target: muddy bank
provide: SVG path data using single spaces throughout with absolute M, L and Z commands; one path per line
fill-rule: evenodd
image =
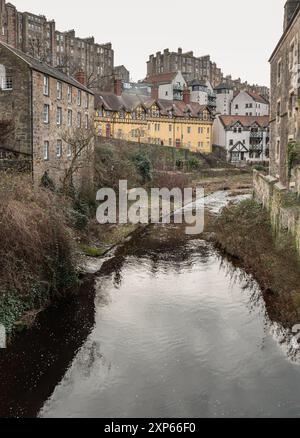
M 261 206 L 251 200 L 242 202 L 238 205 L 226 207 L 220 216 L 211 222 L 209 228 L 213 233 L 213 239 L 218 247 L 243 266 L 247 273 L 251 273 L 260 284 L 271 320 L 278 322 L 286 328 L 290 328 L 299 323 L 300 317 L 300 263 L 292 240 L 288 233 L 283 232 L 280 236 L 275 237 L 272 231 L 268 216 Z

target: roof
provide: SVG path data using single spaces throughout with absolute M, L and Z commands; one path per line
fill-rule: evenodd
M 286 36 L 293 25 L 300 12 L 300 3 L 299 5 L 296 9 L 287 27 L 284 31 L 283 34 L 274 50 L 269 60 L 269 62 L 271 62 L 276 53 L 278 49 L 281 45 Z
M 269 124 L 270 120 L 269 116 L 251 116 L 230 115 L 226 116 L 220 116 L 219 118 L 224 127 L 226 128 L 234 125 L 234 124 L 239 122 L 243 127 L 249 127 L 256 123 L 257 124 L 261 127 L 267 127 Z
M 220 84 L 213 89 L 216 90 L 227 89 L 231 90 L 232 88 L 232 87 L 225 83 L 222 83 Z
M 154 85 L 157 85 L 169 83 L 173 81 L 177 75 L 177 72 L 174 72 L 170 73 L 165 73 L 157 75 L 150 76 L 146 78 L 144 82 Z
M 261 95 L 257 93 L 246 90 L 241 90 L 239 91 L 235 91 L 234 94 L 234 100 L 241 92 L 245 92 L 246 93 L 256 102 L 269 105 L 269 103 L 266 98 L 265 98 Z
M 40 72 L 44 74 L 55 78 L 63 82 L 65 82 L 75 87 L 83 90 L 91 94 L 95 94 L 89 89 L 83 85 L 74 78 L 63 73 L 59 70 L 44 63 L 35 58 L 20 51 L 0 41 L 0 47 L 3 46 L 19 58 L 24 62 L 32 69 Z
M 182 101 L 176 101 L 160 99 L 156 100 L 148 96 L 123 93 L 122 96 L 118 96 L 112 93 L 105 92 L 95 95 L 95 108 L 98 109 L 102 107 L 109 111 L 122 111 L 122 110 L 130 112 L 135 110 L 141 104 L 145 109 L 149 109 L 155 102 L 159 107 L 162 115 L 168 116 L 170 111 L 173 111 L 175 116 L 180 117 L 184 117 L 188 111 L 192 117 L 198 117 L 199 113 L 205 110 L 210 111 L 207 106 L 194 102 L 187 104 Z
M 205 80 L 195 79 L 191 80 L 193 81 L 188 82 L 188 85 L 191 86 L 202 86 L 207 87 L 206 81 Z

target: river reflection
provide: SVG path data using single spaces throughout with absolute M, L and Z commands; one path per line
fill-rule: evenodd
M 300 368 L 297 363 L 297 352 L 292 348 L 290 335 L 277 324 L 268 300 L 264 298 L 256 282 L 240 268 L 217 251 L 212 244 L 198 238 L 187 238 L 181 225 L 150 227 L 116 250 L 113 257 L 104 262 L 95 280 L 83 286 L 81 294 L 62 306 L 52 308 L 41 314 L 35 327 L 30 331 L 17 337 L 16 342 L 4 353 L 0 353 L 0 416 L 81 417 L 290 417 L 300 416 Z M 217 214 L 220 203 L 219 197 L 210 200 Z
M 64 377 L 40 412 L 40 417 L 201 417 L 298 416 L 300 412 L 300 369 L 295 363 L 289 362 L 279 344 L 270 332 L 271 326 L 262 295 L 256 282 L 221 256 L 209 243 L 201 240 L 179 240 L 180 228 L 154 227 L 130 243 L 126 250 L 126 255 L 122 252 L 103 266 L 103 270 L 96 283 L 95 307 L 96 311 L 94 328 Z

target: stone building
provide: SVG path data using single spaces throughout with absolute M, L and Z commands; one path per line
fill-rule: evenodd
M 270 58 L 271 68 L 271 110 L 270 108 L 271 127 L 270 171 L 272 176 L 278 178 L 283 185 L 287 184 L 288 177 L 287 154 L 288 143 L 300 140 L 300 110 L 299 103 L 300 95 L 299 88 L 300 84 L 299 80 L 300 48 L 300 0 L 297 1 L 287 1 L 285 5 L 284 25 L 283 34 L 274 51 Z
M 269 160 L 269 116 L 244 116 L 218 115 L 214 121 L 213 134 L 213 144 L 226 150 L 227 160 L 232 163 L 237 164 L 245 163 L 265 162 Z
M 78 134 L 83 139 L 90 139 L 87 150 L 93 154 L 94 137 L 90 134 L 93 130 L 94 122 L 94 95 L 84 84 L 84 72 L 76 80 L 16 49 L 0 42 L 0 124 L 9 122 L 12 128 L 8 137 L 0 141 L 1 159 L 10 159 L 12 154 L 14 159 L 20 161 L 25 160 L 30 161 L 34 179 L 38 184 L 46 171 L 58 186 L 62 183 L 74 156 L 73 140 Z M 78 159 L 81 169 L 77 172 L 74 184 L 79 184 L 81 179 L 89 170 L 89 161 L 84 151 Z
M 115 80 L 120 80 L 124 83 L 130 83 L 130 73 L 123 64 L 122 66 L 118 66 L 114 67 L 114 76 Z
M 38 59 L 54 67 L 58 67 L 67 74 L 73 75 L 78 71 L 84 71 L 86 75 L 88 84 L 92 88 L 98 90 L 106 89 L 110 91 L 113 87 L 114 63 L 114 53 L 111 43 L 103 44 L 97 44 L 93 37 L 87 38 L 78 38 L 74 30 L 61 32 L 56 29 L 56 24 L 54 20 L 49 21 L 45 16 L 37 15 L 27 12 L 22 13 L 17 11 L 16 7 L 4 0 L 0 0 L 0 40 L 25 53 Z
M 151 55 L 147 64 L 147 76 L 149 77 L 157 75 L 181 71 L 187 81 L 191 81 L 195 79 L 209 80 L 212 85 L 214 86 L 220 83 L 222 76 L 221 70 L 210 60 L 210 56 L 196 57 L 192 51 L 184 53 L 180 47 L 177 52 L 172 52 L 168 49 L 165 49 L 163 53 L 157 51 L 156 55 Z
M 203 106 L 190 101 L 190 91 L 186 89 L 183 95 L 183 100 L 174 100 L 158 99 L 150 96 L 134 95 L 123 92 L 117 83 L 115 93 L 102 93 L 95 96 L 96 116 L 96 134 L 100 136 L 142 143 L 189 149 L 195 152 L 212 153 L 212 136 L 213 116 L 207 106 Z
M 213 88 L 214 88 L 223 83 L 235 90 L 239 90 L 244 89 L 268 96 L 268 88 L 255 85 L 251 85 L 238 79 L 234 80 L 231 76 L 225 76 L 215 62 L 212 61 L 209 55 L 200 57 L 196 57 L 192 51 L 184 53 L 180 47 L 177 52 L 172 52 L 168 49 L 166 49 L 162 52 L 150 55 L 147 65 L 147 77 L 151 76 L 181 71 L 187 82 L 189 82 L 195 79 L 205 81 L 209 81 Z

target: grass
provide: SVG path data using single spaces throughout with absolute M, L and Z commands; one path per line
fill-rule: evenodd
M 218 246 L 228 254 L 236 259 L 240 260 L 247 271 L 253 274 L 260 284 L 264 294 L 268 312 L 271 318 L 284 325 L 290 327 L 299 322 L 300 312 L 300 264 L 293 237 L 287 232 L 282 232 L 275 237 L 273 233 L 267 212 L 258 204 L 252 200 L 247 200 L 236 206 L 227 207 L 216 221 L 215 226 L 215 238 Z
M 81 244 L 80 247 L 82 251 L 83 251 L 85 255 L 96 258 L 99 257 L 103 256 L 107 250 L 107 248 L 101 248 L 90 246 L 83 244 Z

